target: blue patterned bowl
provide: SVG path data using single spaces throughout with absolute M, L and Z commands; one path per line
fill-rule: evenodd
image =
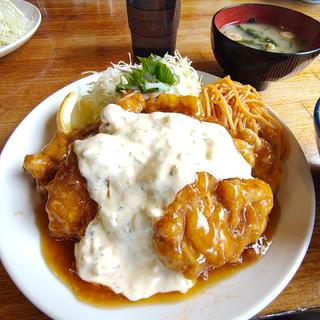
M 320 154 L 320 98 L 319 98 L 316 104 L 314 111 L 314 121 L 316 137 L 316 140 L 319 152 Z

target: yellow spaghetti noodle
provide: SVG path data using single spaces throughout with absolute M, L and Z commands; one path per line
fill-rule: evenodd
M 285 159 L 288 149 L 286 138 L 281 125 L 269 112 L 266 106 L 255 89 L 249 85 L 243 85 L 240 83 L 232 81 L 229 76 L 210 84 L 203 87 L 200 96 L 201 106 L 200 119 L 221 124 L 227 129 L 233 137 L 242 139 L 255 146 L 256 151 L 261 147 L 261 137 L 271 144 L 274 153 L 277 158 L 281 160 Z

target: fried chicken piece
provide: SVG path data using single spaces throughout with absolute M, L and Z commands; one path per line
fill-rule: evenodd
M 144 112 L 148 113 L 157 112 L 173 112 L 180 113 L 194 117 L 197 117 L 200 111 L 199 102 L 197 97 L 189 95 L 187 96 L 178 96 L 174 94 L 161 94 L 155 98 L 153 98 L 146 100 L 146 106 Z
M 233 141 L 235 146 L 237 150 L 243 157 L 252 168 L 255 166 L 255 155 L 253 146 L 244 140 L 233 138 Z
M 27 155 L 24 160 L 24 167 L 25 171 L 29 173 L 35 180 L 37 184 L 39 191 L 43 193 L 45 185 L 49 183 L 53 178 L 56 172 L 61 161 L 65 159 L 69 145 L 74 141 L 85 137 L 98 131 L 98 125 L 94 125 L 82 130 L 73 131 L 71 134 L 67 135 L 63 132 L 57 131 L 54 137 L 49 144 L 44 147 L 40 152 L 35 154 Z
M 270 143 L 264 139 L 261 139 L 261 145 L 259 149 L 255 151 L 255 164 L 253 168 L 253 175 L 266 182 L 270 185 L 273 191 L 275 191 L 277 187 L 280 183 L 282 175 L 281 174 L 282 171 L 281 166 L 281 160 L 276 156 Z
M 60 238 L 78 238 L 84 234 L 87 226 L 97 213 L 97 205 L 95 201 L 91 199 L 87 190 L 87 184 L 85 179 L 81 174 L 78 167 L 77 156 L 73 151 L 71 144 L 67 158 L 59 164 L 58 169 L 53 179 L 45 188 L 48 193 L 48 199 L 46 205 L 46 209 L 49 219 L 49 230 L 52 236 Z
M 208 173 L 197 173 L 197 180 L 192 184 L 186 186 L 178 193 L 174 202 L 169 205 L 164 215 L 154 223 L 154 248 L 159 258 L 166 267 L 181 273 L 186 277 L 192 279 L 196 278 L 210 269 L 216 268 L 228 263 L 236 263 L 240 261 L 245 247 L 259 238 L 266 228 L 269 213 L 273 205 L 273 194 L 268 184 L 258 179 L 241 180 L 237 178 L 218 181 Z
M 36 181 L 38 186 L 44 187 L 53 177 L 57 171 L 58 165 L 64 158 L 69 144 L 69 140 L 67 136 L 61 132 L 57 132 L 52 141 L 46 146 L 37 154 L 26 155 L 24 161 L 24 167 L 25 171 L 29 173 Z
M 251 141 L 243 134 L 239 134 L 237 138 L 233 138 L 234 145 L 244 158 L 248 162 L 252 168 L 252 172 L 253 176 L 262 180 L 268 183 L 274 192 L 276 190 L 280 183 L 282 175 L 281 159 L 270 142 L 263 138 L 259 138 L 259 143 L 256 144 Z
M 159 112 L 173 112 L 182 113 L 196 118 L 200 111 L 198 99 L 196 96 L 179 96 L 172 94 L 161 94 L 156 97 L 145 100 L 143 94 L 139 93 L 129 93 L 117 101 L 117 104 L 121 106 L 124 110 L 138 113 L 142 112 L 146 113 Z
M 131 92 L 126 95 L 120 99 L 116 102 L 119 105 L 125 110 L 130 112 L 134 112 L 138 113 L 142 112 L 145 108 L 146 104 L 143 94 L 139 92 L 133 93 Z

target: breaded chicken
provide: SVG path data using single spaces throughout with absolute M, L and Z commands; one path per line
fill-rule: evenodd
M 71 134 L 67 135 L 61 132 L 57 131 L 54 137 L 49 144 L 44 147 L 39 153 L 27 155 L 24 160 L 24 167 L 25 171 L 29 173 L 35 180 L 37 184 L 39 191 L 43 193 L 45 190 L 44 188 L 53 178 L 58 169 L 59 164 L 66 158 L 68 148 L 71 143 L 76 140 L 84 138 L 98 131 L 98 125 L 90 126 L 83 130 L 73 131 Z
M 37 183 L 37 186 L 40 187 L 40 191 L 43 191 L 43 187 L 53 178 L 58 168 L 59 163 L 64 159 L 70 142 L 68 137 L 64 134 L 58 131 L 55 136 L 50 143 L 46 146 L 38 153 L 34 154 L 26 155 L 24 161 L 24 167 L 25 171 L 29 173 L 33 177 Z
M 78 168 L 77 157 L 72 148 L 73 145 L 70 145 L 68 156 L 59 166 L 54 178 L 45 188 L 48 193 L 48 199 L 46 205 L 46 209 L 49 219 L 49 231 L 54 237 L 63 238 L 78 238 L 83 235 L 89 222 L 94 218 L 97 212 L 97 205 L 95 201 L 91 199 L 87 190 L 87 186 L 85 178 L 82 176 Z
M 121 106 L 125 110 L 138 113 L 142 112 L 144 113 L 161 112 L 171 112 L 182 113 L 191 116 L 195 117 L 199 112 L 199 102 L 197 96 L 179 96 L 172 94 L 161 94 L 153 98 L 145 99 L 142 93 L 130 93 L 119 99 L 116 103 Z
M 186 186 L 178 193 L 174 202 L 169 205 L 164 215 L 154 223 L 154 248 L 159 258 L 166 267 L 181 273 L 186 277 L 192 279 L 196 278 L 210 269 L 216 268 L 228 263 L 240 262 L 242 254 L 246 246 L 256 241 L 263 233 L 267 225 L 268 217 L 273 205 L 273 196 L 270 186 L 266 183 L 258 179 L 243 180 L 239 179 L 230 179 L 218 181 L 208 173 L 198 173 L 195 183 Z
M 179 96 L 172 94 L 160 94 L 159 96 L 146 100 L 146 106 L 143 112 L 149 113 L 156 112 L 173 112 L 180 113 L 191 116 L 197 119 L 197 115 L 200 111 L 199 102 L 197 97 L 189 95 L 187 96 Z

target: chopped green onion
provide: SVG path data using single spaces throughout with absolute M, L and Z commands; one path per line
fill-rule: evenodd
M 265 45 L 269 43 L 274 44 L 272 45 L 278 46 L 278 44 L 272 39 L 268 37 L 264 37 L 262 33 L 258 31 L 251 28 L 246 28 L 240 25 L 237 25 L 238 28 L 260 42 Z
M 138 89 L 143 93 L 147 93 L 166 90 L 168 89 L 168 86 L 177 84 L 180 81 L 179 76 L 172 72 L 168 66 L 164 63 L 160 61 L 161 57 L 151 54 L 148 58 L 138 57 L 138 58 L 141 63 L 141 68 L 135 68 L 127 72 L 125 72 L 124 76 L 127 83 L 122 82 L 116 86 L 116 91 L 121 92 L 130 89 Z

